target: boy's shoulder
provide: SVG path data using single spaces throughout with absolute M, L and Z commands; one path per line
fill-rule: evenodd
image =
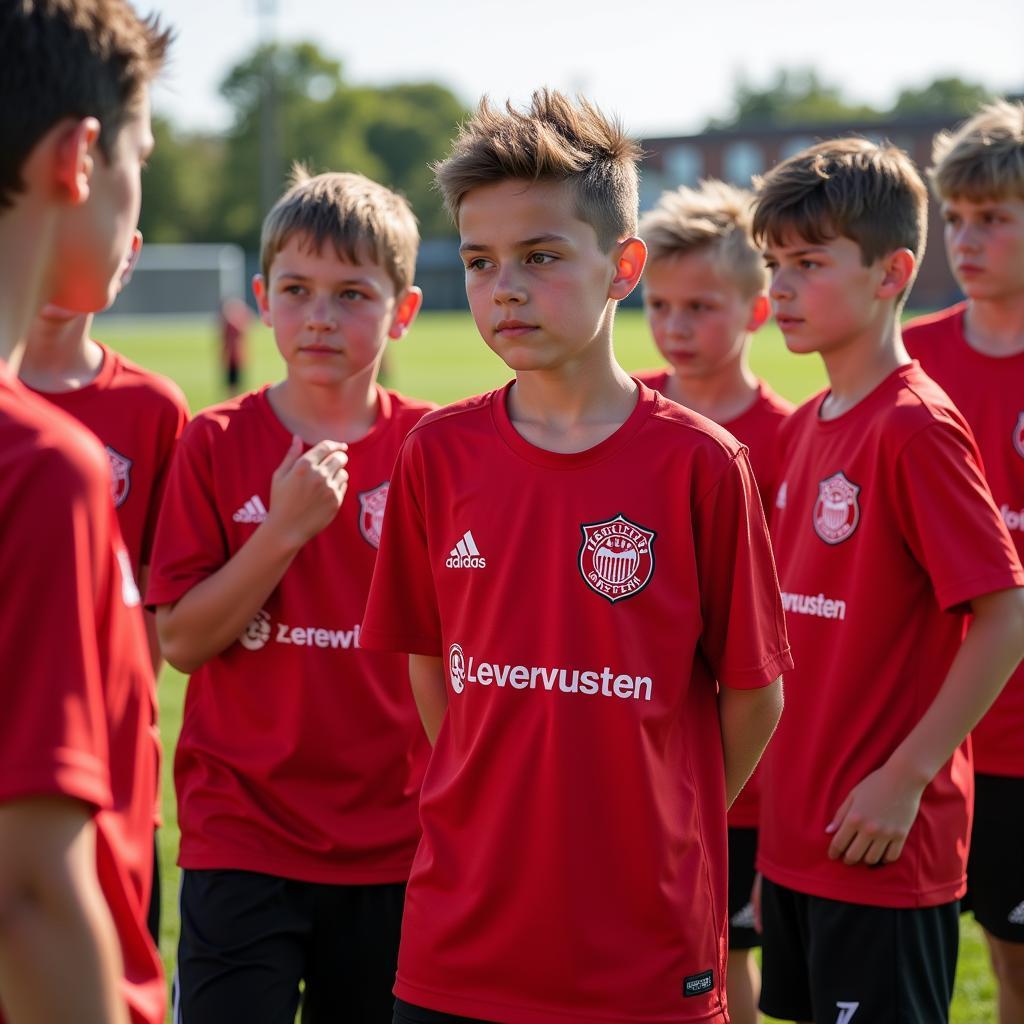
M 686 450 L 703 449 L 718 453 L 728 461 L 746 448 L 727 428 L 704 416 L 667 398 L 659 392 L 653 391 L 652 426 L 664 432 L 667 444 L 681 446 Z
M 182 432 L 181 441 L 187 445 L 206 442 L 215 444 L 227 437 L 243 440 L 244 436 L 258 429 L 267 416 L 273 417 L 266 395 L 269 385 L 265 385 L 255 390 L 230 398 L 202 409 L 194 415 Z
M 391 417 L 396 421 L 399 427 L 407 431 L 413 427 L 426 415 L 439 409 L 437 403 L 409 396 L 390 389 L 382 389 L 387 398 L 389 404 Z
M 172 410 L 175 414 L 182 413 L 187 417 L 189 412 L 187 400 L 181 388 L 172 380 L 164 375 L 141 366 L 107 346 L 100 344 L 104 351 L 105 364 L 108 360 L 111 370 L 107 387 L 130 392 L 143 402 L 155 409 Z
M 927 347 L 959 341 L 963 336 L 963 328 L 964 316 L 967 306 L 965 301 L 951 307 L 914 319 L 902 327 L 903 341 L 909 353 L 917 358 Z
M 758 395 L 752 408 L 758 415 L 768 418 L 782 420 L 789 417 L 796 410 L 797 405 L 777 393 L 763 379 L 758 379 L 757 385 L 758 389 Z
M 493 425 L 492 406 L 495 401 L 504 401 L 509 385 L 501 388 L 465 398 L 443 406 L 433 408 L 420 418 L 410 432 L 410 438 L 414 437 L 418 440 L 427 439 L 427 443 L 462 429 L 477 430 L 484 430 Z

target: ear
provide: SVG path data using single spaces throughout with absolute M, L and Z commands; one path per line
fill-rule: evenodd
M 420 288 L 415 286 L 409 286 L 398 300 L 395 313 L 388 331 L 388 337 L 392 339 L 399 339 L 407 332 L 419 311 L 422 304 L 422 292 Z
M 901 294 L 907 287 L 913 276 L 916 266 L 916 258 L 909 249 L 903 248 L 896 250 L 884 257 L 881 261 L 883 276 L 876 293 L 877 297 L 882 299 L 895 298 Z
M 130 281 L 137 263 L 142 248 L 143 238 L 141 231 L 135 229 L 127 256 L 123 265 L 119 282 L 119 290 L 123 289 Z
M 769 298 L 766 294 L 761 293 L 753 300 L 748 321 L 746 325 L 746 331 L 749 333 L 754 333 L 764 325 L 770 317 L 771 313 L 771 307 Z
M 273 324 L 269 307 L 269 299 L 267 286 L 262 274 L 255 274 L 252 280 L 252 288 L 259 312 L 260 319 L 264 325 L 272 328 Z
M 630 237 L 618 243 L 615 248 L 616 254 L 616 267 L 609 291 L 609 298 L 620 300 L 626 298 L 640 281 L 647 258 L 647 251 L 645 243 L 640 238 Z
M 95 117 L 88 117 L 78 120 L 67 120 L 58 125 L 53 154 L 53 180 L 58 191 L 73 205 L 82 205 L 88 200 L 94 160 L 91 150 L 100 136 L 100 123 Z

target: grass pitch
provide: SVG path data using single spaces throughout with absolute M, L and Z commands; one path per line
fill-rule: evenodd
M 412 395 L 444 403 L 500 385 L 509 378 L 508 369 L 483 345 L 467 313 L 423 313 L 407 337 L 393 344 L 388 357 L 387 385 Z M 126 354 L 130 359 L 173 378 L 184 390 L 194 412 L 225 398 L 218 361 L 216 322 L 133 322 L 101 317 L 94 331 L 96 337 Z M 161 949 L 170 978 L 178 932 L 177 819 L 170 765 L 180 725 L 186 679 L 167 666 L 160 681 L 161 728 L 166 753 L 163 786 L 164 827 L 161 831 L 163 906 Z M 981 932 L 970 918 L 962 920 L 960 957 L 952 1016 L 952 1024 L 996 1024 L 994 985 Z M 776 391 L 793 401 L 800 401 L 825 385 L 824 373 L 817 357 L 795 357 L 787 353 L 779 331 L 771 324 L 756 334 L 751 357 L 754 371 L 767 380 Z M 658 366 L 658 359 L 639 310 L 620 311 L 615 329 L 618 358 L 630 370 Z M 283 376 L 284 368 L 269 331 L 260 326 L 251 333 L 246 387 L 250 389 Z

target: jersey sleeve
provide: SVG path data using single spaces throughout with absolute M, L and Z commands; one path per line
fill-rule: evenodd
M 194 421 L 177 443 L 166 483 L 153 546 L 146 605 L 152 607 L 175 602 L 197 584 L 221 568 L 230 557 L 227 536 L 217 508 L 210 451 L 210 439 L 202 421 Z
M 744 450 L 735 456 L 711 491 L 699 500 L 693 516 L 703 623 L 702 649 L 721 686 L 736 688 L 755 688 L 766 685 L 792 666 L 774 559 L 757 488 Z
M 188 421 L 189 411 L 184 396 L 176 396 L 164 413 L 153 476 L 153 485 L 149 496 L 141 542 L 140 565 L 149 565 L 152 560 L 152 552 L 159 515 L 166 487 L 175 447 Z
M 424 511 L 424 473 L 422 448 L 417 442 L 417 435 L 411 435 L 401 450 L 390 486 L 382 529 L 381 539 L 360 636 L 360 646 L 370 649 L 432 656 L 439 655 L 442 647 L 439 612 L 428 552 L 427 526 Z
M 953 423 L 934 421 L 915 435 L 901 450 L 896 464 L 897 512 L 906 544 L 931 579 L 935 595 L 943 610 L 952 610 L 981 595 L 1024 585 L 1024 574 L 1011 539 L 984 478 L 976 447 L 967 430 Z
M 109 469 L 97 449 L 95 465 L 69 460 L 61 450 L 42 451 L 19 488 L 18 499 L 0 511 L 3 541 L 0 545 L 0 576 L 10 588 L 0 621 L 0 693 L 4 705 L 0 720 L 0 802 L 40 796 L 67 795 L 100 809 L 112 803 L 105 701 L 98 637 L 102 616 L 98 601 L 109 591 L 114 515 L 109 493 Z

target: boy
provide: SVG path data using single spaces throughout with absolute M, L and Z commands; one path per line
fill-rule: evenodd
M 1004 683 L 1024 649 L 1024 573 L 983 478 L 972 435 L 949 399 L 908 357 L 900 339 L 897 316 L 925 243 L 926 191 L 914 167 L 901 150 L 847 138 L 814 146 L 777 166 L 760 183 L 753 233 L 765 242 L 775 316 L 791 352 L 821 354 L 831 387 L 802 406 L 779 429 L 780 489 L 773 513 L 773 537 L 797 667 L 789 676 L 787 714 L 764 760 L 758 866 L 763 875 L 763 1012 L 795 1020 L 933 1024 L 948 1018 L 958 940 L 957 900 L 962 893 L 971 805 L 970 753 L 964 738 Z M 961 644 L 966 609 L 975 617 Z
M 747 357 L 752 337 L 770 315 L 763 258 L 750 233 L 752 194 L 719 181 L 706 180 L 695 190 L 683 187 L 663 194 L 655 208 L 640 218 L 640 233 L 649 253 L 642 283 L 646 316 L 659 352 L 669 365 L 668 369 L 637 374 L 637 378 L 674 401 L 717 422 L 749 448 L 749 457 L 765 508 L 770 507 L 774 489 L 774 445 L 777 428 L 794 407 L 752 374 Z M 749 950 L 761 944 L 754 925 L 750 896 L 755 874 L 756 831 L 759 815 L 758 785 L 755 773 L 729 810 L 729 936 L 728 1003 L 733 1024 L 755 1024 L 760 972 Z
M 99 444 L 82 427 L 17 384 L 16 373 L 31 317 L 47 300 L 78 311 L 104 307 L 110 299 L 139 214 L 140 166 L 152 148 L 147 91 L 168 46 L 168 34 L 118 0 L 39 0 L 0 7 L 0 131 L 5 141 L 0 179 L 0 562 L 7 596 L 0 619 L 0 693 L 4 708 L 0 721 L 0 1019 L 160 1024 L 164 1016 L 164 988 L 158 957 L 146 930 L 158 754 L 155 736 L 155 697 L 136 590 L 110 499 L 109 468 Z
M 767 534 L 745 452 L 727 433 L 634 381 L 616 363 L 612 347 L 613 312 L 642 276 L 646 248 L 636 236 L 638 148 L 593 106 L 543 90 L 525 113 L 481 104 L 436 176 L 459 230 L 470 306 L 480 335 L 517 375 L 509 386 L 431 414 L 409 435 L 396 466 L 388 517 L 363 631 L 364 646 L 410 653 L 410 672 L 423 723 L 434 745 L 421 799 L 423 834 L 410 879 L 399 962 L 395 1021 L 726 1021 L 726 807 L 750 774 L 782 710 L 779 674 L 790 663 Z
M 1024 552 L 1024 105 L 996 102 L 984 108 L 953 134 L 942 133 L 936 138 L 930 179 L 944 216 L 947 258 L 967 301 L 911 325 L 904 331 L 908 351 L 950 396 L 972 428 L 983 459 L 987 480 L 1019 554 Z M 986 934 L 999 987 L 1001 1024 L 1024 1020 L 1024 666 L 1020 665 L 991 709 L 974 730 L 975 808 L 968 866 L 968 896 L 973 912 Z
M 103 443 L 111 467 L 111 493 L 134 577 L 143 591 L 148 577 L 153 536 L 173 447 L 188 417 L 187 403 L 179 388 L 170 380 L 136 365 L 89 337 L 93 317 L 47 303 L 32 321 L 19 371 L 20 381 L 90 429 Z M 158 852 L 154 844 L 153 877 L 147 923 L 154 942 L 159 943 L 161 893 Z M 147 611 L 144 616 L 153 676 L 159 677 L 161 659 L 153 614 Z M 136 230 L 119 286 L 126 286 L 142 245 L 142 234 Z M 156 823 L 160 824 L 160 796 L 157 792 Z
M 304 980 L 304 1021 L 383 1020 L 389 1015 L 405 882 L 418 836 L 417 794 L 428 750 L 399 658 L 361 651 L 359 632 L 395 456 L 403 437 L 429 407 L 378 387 L 376 376 L 387 341 L 406 334 L 422 299 L 412 283 L 418 240 L 415 218 L 404 199 L 357 174 L 324 174 L 311 178 L 301 168 L 264 223 L 255 296 L 288 369 L 283 381 L 204 411 L 186 428 L 178 445 L 158 529 L 148 603 L 155 605 L 164 655 L 177 668 L 192 673 L 174 765 L 182 843 L 181 931 L 176 982 L 181 1018 L 191 1024 L 232 1020 L 292 1024 Z

